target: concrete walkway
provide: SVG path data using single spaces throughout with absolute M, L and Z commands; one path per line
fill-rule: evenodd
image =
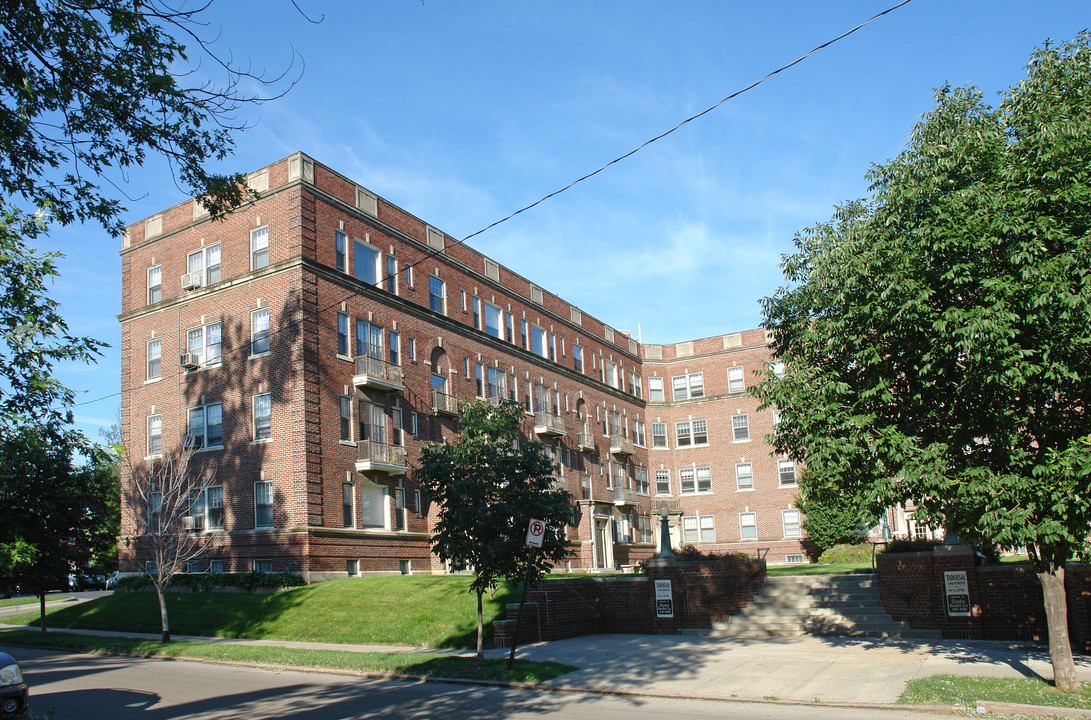
M 788 700 L 859 705 L 895 703 L 911 679 L 938 674 L 1052 678 L 1048 649 L 1007 642 L 864 639 L 837 637 L 780 637 L 743 639 L 638 635 L 594 635 L 518 647 L 517 658 L 566 663 L 580 669 L 544 684 L 557 689 L 600 692 L 619 692 L 683 697 Z M 327 643 L 174 636 L 176 640 L 231 644 L 337 650 L 355 652 L 424 652 L 464 655 L 473 653 L 404 646 L 331 644 Z M 58 632 L 158 640 L 158 634 L 68 630 Z M 1077 672 L 1082 682 L 1091 683 L 1091 657 L 1076 656 Z M 488 657 L 506 658 L 509 651 L 487 650 Z

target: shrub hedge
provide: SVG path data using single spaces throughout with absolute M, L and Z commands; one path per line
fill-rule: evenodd
M 212 573 L 178 574 L 174 576 L 168 589 L 173 591 L 186 590 L 198 592 L 208 592 L 230 588 L 248 591 L 297 587 L 306 584 L 301 576 L 290 573 L 265 573 L 252 571 L 244 573 Z M 153 588 L 151 581 L 147 575 L 136 575 L 118 578 L 118 591 L 133 591 Z

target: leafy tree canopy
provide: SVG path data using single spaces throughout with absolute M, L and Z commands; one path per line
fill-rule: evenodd
M 432 540 L 433 551 L 442 559 L 458 567 L 472 567 L 475 575 L 472 587 L 478 596 L 479 616 L 478 653 L 482 652 L 481 595 L 503 578 L 516 582 L 525 577 L 532 585 L 568 552 L 565 528 L 571 522 L 570 493 L 553 487 L 554 466 L 541 444 L 519 439 L 524 410 L 518 404 L 503 402 L 497 407 L 481 402 L 463 404 L 460 438 L 448 445 L 431 444 L 423 449 L 416 476 L 440 510 Z M 541 549 L 530 549 L 525 544 L 529 520 L 541 519 L 547 527 Z
M 800 232 L 782 266 L 792 285 L 764 301 L 765 325 L 772 331 L 774 352 L 786 361 L 787 377 L 765 383 L 760 391 L 765 402 L 782 408 L 776 446 L 808 464 L 802 480 L 859 498 L 873 510 L 906 500 L 972 538 L 990 539 L 1005 547 L 1026 546 L 1046 590 L 1047 610 L 1065 561 L 1084 544 L 1091 522 L 1091 475 L 1082 438 L 1091 434 L 1091 126 L 1091 50 L 1087 33 L 1060 47 L 1049 45 L 1034 54 L 1025 79 L 1006 92 L 995 109 L 973 88 L 941 88 L 934 107 L 917 126 L 904 153 L 870 171 L 872 197 L 840 206 L 831 220 Z

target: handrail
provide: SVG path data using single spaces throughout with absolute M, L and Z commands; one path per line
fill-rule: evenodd
M 876 549 L 879 543 L 872 542 L 872 549 L 871 557 L 872 569 L 872 578 L 877 584 L 891 592 L 908 599 L 912 597 L 912 594 L 892 587 L 887 584 L 879 578 L 877 571 L 876 558 Z
M 746 586 L 760 570 L 770 548 L 758 548 L 757 553 L 758 565 L 749 573 L 745 579 L 728 590 L 715 595 L 710 596 L 705 599 L 707 601 L 712 601 L 731 594 L 740 588 Z

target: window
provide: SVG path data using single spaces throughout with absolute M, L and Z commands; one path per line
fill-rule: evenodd
M 195 560 L 186 560 L 186 568 L 185 572 L 189 574 L 201 573 L 200 566 L 200 562 Z
M 337 315 L 337 354 L 343 356 L 348 356 L 349 350 L 349 319 L 347 314 L 339 312 Z
M 274 573 L 273 561 L 270 559 L 254 559 L 252 562 L 254 572 L 265 573 Z
M 487 334 L 502 340 L 503 319 L 503 312 L 499 307 L 486 302 L 483 309 L 484 313 L 484 329 Z
M 609 410 L 607 413 L 607 436 L 622 436 L 620 413 L 614 410 Z
M 506 374 L 500 369 L 490 366 L 487 370 L 487 390 L 489 398 L 504 399 L 506 396 Z
M 641 446 L 645 446 L 645 427 L 643 422 L 638 420 L 633 420 L 633 438 L 634 444 Z
M 270 352 L 270 317 L 269 308 L 262 308 L 251 312 L 251 354 L 256 355 Z
M 415 341 L 413 337 L 407 337 L 407 350 L 410 361 L 416 360 L 416 356 Z
M 663 402 L 665 399 L 663 381 L 663 377 L 648 377 L 648 389 L 649 395 L 648 400 L 651 402 Z
M 147 455 L 151 456 L 160 454 L 162 450 L 162 424 L 161 415 L 152 415 L 147 418 Z
M 253 396 L 253 434 L 254 440 L 264 440 L 271 439 L 271 394 L 267 393 Z
M 547 339 L 546 330 L 536 325 L 531 325 L 531 352 L 542 357 L 548 357 Z
M 528 338 L 528 323 L 525 318 L 521 320 L 521 347 L 525 349 L 529 349 Z
M 783 537 L 800 537 L 800 518 L 798 510 L 784 510 L 782 513 Z
M 191 494 L 189 515 L 201 518 L 201 526 L 206 529 L 222 529 L 224 525 L 223 504 L 223 486 L 212 486 Z
M 656 495 L 670 495 L 671 493 L 669 470 L 655 470 Z
M 512 343 L 516 342 L 515 328 L 514 319 L 514 315 L 509 311 L 507 314 L 507 325 L 508 341 Z
M 711 473 L 710 468 L 704 467 L 706 468 L 696 468 L 697 493 L 709 493 L 712 491 L 711 484 Z
M 683 517 L 683 542 L 688 543 L 715 541 L 714 517 L 710 515 L 706 516 Z
M 255 483 L 254 488 L 255 497 L 254 501 L 255 505 L 255 527 L 259 528 L 266 527 L 272 527 L 274 522 L 273 513 L 273 495 L 271 482 L 262 481 Z M 259 561 L 255 561 L 255 569 L 258 570 L 256 566 Z
M 198 361 L 202 367 L 218 364 L 221 359 L 221 324 L 218 322 L 191 329 L 187 333 L 187 353 L 198 355 Z
M 753 489 L 753 484 L 752 463 L 737 463 L 735 467 L 737 485 L 737 489 L 742 490 L 749 490 Z
M 548 337 L 548 359 L 554 362 L 556 361 L 556 340 L 554 332 L 549 332 Z
M 162 275 L 161 266 L 157 265 L 152 267 L 147 270 L 147 300 L 148 304 L 156 303 L 162 300 Z
M 355 352 L 357 357 L 371 357 L 379 360 L 383 360 L 383 331 L 380 326 L 357 318 L 356 325 L 356 345 Z
M 437 277 L 429 275 L 429 301 L 431 310 L 442 314 L 446 314 L 445 301 L 445 283 Z
M 703 373 L 691 373 L 691 374 L 672 377 L 673 393 L 675 401 L 704 397 L 703 380 Z
M 221 247 L 218 243 L 188 254 L 187 259 L 187 268 L 189 273 L 198 273 L 202 280 L 202 285 L 208 285 L 219 282 L 221 277 L 220 256 Z
M 346 574 L 350 577 L 354 577 L 358 575 L 359 568 L 359 564 L 357 559 L 346 559 Z
M 342 396 L 339 399 L 340 411 L 340 441 L 352 442 L 352 401 L 350 397 Z
M 794 460 L 778 460 L 778 467 L 779 483 L 781 487 L 797 485 Z
M 397 260 L 395 256 L 391 255 L 386 255 L 386 266 L 385 285 L 387 291 L 396 294 L 397 290 L 397 283 L 398 275 Z
M 707 493 L 711 493 L 711 475 L 710 468 L 695 468 L 683 469 L 679 471 L 680 483 L 680 490 L 682 494 Z
M 574 369 L 578 372 L 582 373 L 584 368 L 583 363 L 583 356 L 582 347 L 574 344 L 572 347 Z
M 148 530 L 154 534 L 159 534 L 161 527 L 162 505 L 162 493 L 154 489 L 150 494 L 148 512 L 149 525 Z M 154 573 L 154 565 L 152 571 Z
M 382 443 L 387 443 L 386 417 L 383 406 L 360 401 L 358 415 L 359 427 L 358 440 L 364 440 Z
M 407 287 L 414 287 L 413 276 L 413 265 L 407 265 L 405 269 L 405 274 Z
M 335 237 L 336 269 L 343 272 L 346 271 L 346 237 L 345 233 L 338 231 Z
M 476 329 L 482 329 L 481 320 L 481 302 L 479 297 L 473 295 L 472 302 L 472 317 L 473 327 Z
M 629 377 L 629 391 L 638 398 L 642 398 L 642 387 L 640 378 L 634 371 L 629 371 L 628 375 Z
M 480 398 L 484 397 L 484 392 L 483 363 L 477 362 L 475 365 L 475 396 Z
M 269 263 L 268 236 L 268 227 L 263 227 L 252 230 L 250 234 L 251 269 L 255 270 L 266 267 Z
M 357 517 L 352 511 L 352 482 L 345 482 L 341 484 L 341 525 L 348 528 L 352 527 L 353 523 Z
M 150 380 L 161 377 L 161 339 L 153 339 L 147 343 L 147 379 Z
M 400 365 L 400 341 L 399 334 L 394 331 L 388 331 L 388 339 L 389 361 L 394 366 Z
M 678 447 L 683 447 L 693 445 L 707 444 L 708 440 L 707 431 L 707 420 L 701 420 L 685 421 L 676 423 L 676 438 Z
M 751 512 L 740 513 L 740 536 L 742 540 L 757 540 L 756 518 L 756 514 Z
M 619 388 L 619 377 L 617 365 L 613 361 L 604 359 L 603 363 L 604 373 L 604 382 L 611 387 L 615 388 Z
M 224 573 L 224 565 L 222 560 L 209 560 L 209 573 Z
M 666 423 L 660 422 L 652 423 L 653 448 L 668 448 L 667 437 L 667 427 Z
M 378 269 L 379 251 L 359 240 L 353 239 L 353 276 L 368 284 L 374 285 L 378 284 Z
M 188 413 L 187 443 L 196 448 L 211 447 L 222 447 L 222 404 L 217 403 L 189 408 Z
M 732 417 L 733 439 L 734 442 L 740 442 L 749 441 L 748 415 L 743 414 L 739 414 Z
M 466 303 L 466 295 L 465 290 L 459 289 L 459 304 L 461 311 L 465 312 L 467 306 Z
M 646 468 L 639 466 L 633 466 L 632 469 L 633 473 L 634 489 L 638 493 L 646 495 L 649 494 L 648 472 Z
M 745 390 L 744 368 L 740 366 L 727 368 L 728 382 L 728 393 L 739 393 Z

